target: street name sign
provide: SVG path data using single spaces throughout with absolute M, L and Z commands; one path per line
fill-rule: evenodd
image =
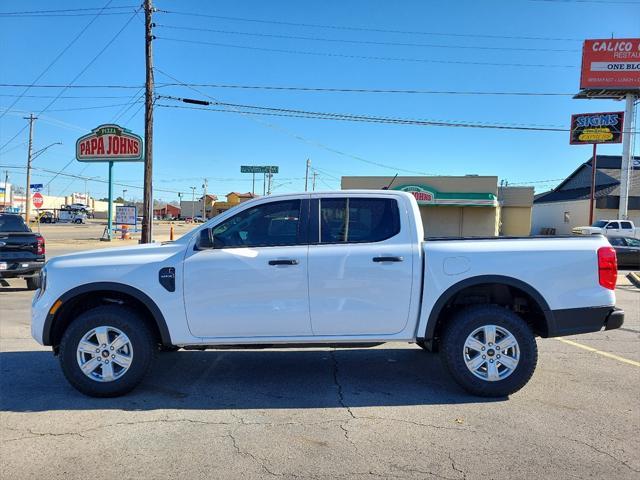
M 279 173 L 279 166 L 241 166 L 241 173 L 270 173 L 275 174 Z

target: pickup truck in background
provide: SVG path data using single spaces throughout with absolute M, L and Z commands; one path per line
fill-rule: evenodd
M 623 237 L 640 238 L 640 229 L 635 227 L 634 222 L 627 220 L 598 220 L 590 226 L 586 226 L 576 227 L 572 229 L 572 234 L 583 235 L 587 235 L 600 234 L 612 237 Z
M 537 337 L 552 337 L 619 328 L 625 313 L 615 307 L 616 253 L 603 236 L 524 238 L 445 238 L 424 240 L 422 221 L 415 197 L 402 191 L 347 190 L 335 192 L 276 195 L 250 200 L 198 226 L 176 241 L 78 253 L 53 258 L 41 272 L 41 286 L 32 303 L 32 335 L 40 344 L 51 346 L 68 381 L 81 392 L 94 396 L 117 396 L 132 390 L 143 378 L 158 351 L 173 349 L 315 347 L 368 347 L 387 342 L 415 343 L 426 350 L 439 351 L 454 380 L 471 393 L 484 396 L 506 396 L 525 386 L 537 365 Z
M 37 290 L 39 283 L 39 273 L 45 262 L 45 240 L 40 234 L 32 232 L 20 215 L 0 213 L 0 279 L 7 278 L 25 278 L 28 290 Z

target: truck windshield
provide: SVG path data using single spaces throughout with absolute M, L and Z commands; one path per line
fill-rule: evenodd
M 599 221 L 597 221 L 592 224 L 593 227 L 604 228 L 607 224 L 609 222 L 601 220 Z
M 30 231 L 26 225 L 21 217 L 16 215 L 0 215 L 0 232 L 28 232 Z

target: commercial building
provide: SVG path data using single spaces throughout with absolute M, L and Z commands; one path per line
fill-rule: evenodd
M 243 202 L 252 199 L 258 196 L 250 192 L 245 193 L 231 192 L 226 195 L 226 202 L 216 201 L 214 205 L 214 215 L 217 215 L 223 213 L 227 210 Z
M 466 175 L 468 176 L 416 176 L 398 177 L 374 176 L 360 177 L 352 176 L 342 177 L 341 184 L 342 189 L 383 189 L 391 185 L 389 189 L 406 191 L 412 193 L 418 201 L 426 237 L 439 237 L 516 235 L 525 236 L 530 234 L 533 187 L 499 187 L 497 176 Z
M 559 234 L 570 234 L 573 227 L 588 225 L 589 219 L 589 214 L 592 168 L 592 157 L 582 164 L 553 190 L 536 195 L 533 209 L 532 232 L 538 234 L 544 231 Z M 594 219 L 617 219 L 620 197 L 621 156 L 597 155 Z M 640 225 L 640 157 L 634 157 L 632 173 L 629 183 L 628 219 Z
M 182 200 L 180 203 L 180 208 L 182 217 L 195 217 L 203 215 L 203 209 L 206 209 L 206 218 L 210 218 L 215 215 L 213 207 L 214 204 L 217 200 L 217 196 L 213 194 L 207 194 L 206 197 L 202 196 L 195 201 Z
M 154 217 L 161 219 L 176 219 L 180 218 L 181 214 L 181 210 L 179 206 L 177 206 L 170 204 L 166 204 L 165 206 L 158 208 L 154 209 Z

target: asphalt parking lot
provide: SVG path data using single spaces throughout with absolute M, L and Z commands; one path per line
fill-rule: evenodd
M 11 280 L 0 292 L 0 479 L 58 478 L 298 478 L 321 479 L 345 478 L 474 479 L 513 478 L 599 478 L 636 479 L 640 477 L 640 290 L 626 283 L 617 289 L 618 305 L 627 311 L 623 329 L 560 339 L 538 340 L 540 356 L 537 370 L 529 385 L 509 398 L 488 400 L 466 395 L 442 369 L 438 356 L 407 344 L 389 344 L 371 349 L 349 349 L 177 352 L 160 354 L 151 374 L 135 392 L 118 399 L 95 399 L 82 396 L 67 384 L 53 355 L 30 338 L 29 309 L 32 292 L 26 291 L 22 280 Z M 96 243 L 96 225 L 76 229 L 75 242 L 65 241 L 66 233 L 48 225 L 48 257 L 80 249 L 118 245 L 129 242 Z

